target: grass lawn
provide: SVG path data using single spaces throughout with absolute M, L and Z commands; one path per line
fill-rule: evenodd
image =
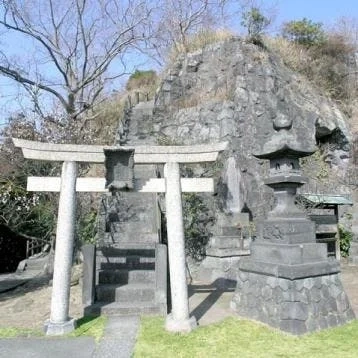
M 164 318 L 152 317 L 147 317 L 142 319 L 141 327 L 135 349 L 134 357 L 191 357 L 222 357 L 256 358 L 267 357 L 283 357 L 292 358 L 296 357 L 315 358 L 351 358 L 358 357 L 358 319 L 343 326 L 297 337 L 293 336 L 251 321 L 234 318 L 229 318 L 215 325 L 200 327 L 189 334 L 174 334 L 164 331 Z
M 70 337 L 89 336 L 91 336 L 95 338 L 96 342 L 97 342 L 102 338 L 104 331 L 104 329 L 107 319 L 105 316 L 93 317 L 89 316 L 85 316 L 78 320 L 77 321 L 77 327 L 74 331 L 69 334 Z
M 5 338 L 24 337 L 39 337 L 43 336 L 44 333 L 40 330 L 33 329 L 17 328 L 0 328 L 0 338 Z

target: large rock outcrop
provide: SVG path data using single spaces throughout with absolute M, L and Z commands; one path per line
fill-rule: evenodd
M 290 132 L 294 139 L 308 148 L 318 144 L 322 145 L 323 151 L 307 164 L 309 175 L 313 180 L 306 190 L 328 191 L 332 188 L 338 189 L 339 177 L 343 177 L 349 161 L 350 135 L 346 123 L 346 119 L 333 102 L 323 96 L 302 77 L 284 66 L 281 60 L 273 53 L 268 50 L 244 42 L 237 38 L 207 46 L 201 50 L 179 58 L 172 65 L 163 80 L 155 99 L 152 118 L 146 116 L 140 124 L 141 118 L 135 117 L 136 124 L 131 122 L 130 127 L 139 131 L 130 135 L 140 137 L 141 142 L 164 144 L 199 144 L 226 140 L 230 142 L 229 149 L 222 157 L 220 163 L 210 170 L 210 175 L 216 175 L 219 180 L 216 202 L 220 210 L 227 212 L 248 212 L 251 218 L 265 215 L 271 205 L 272 194 L 263 184 L 267 163 L 253 157 L 253 153 L 259 151 L 262 146 L 276 131 L 275 125 L 284 126 L 292 120 Z M 206 175 L 207 170 L 195 168 L 196 174 Z

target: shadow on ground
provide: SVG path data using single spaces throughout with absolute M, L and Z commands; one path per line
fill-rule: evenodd
M 188 290 L 190 311 L 190 315 L 196 317 L 196 318 L 200 325 L 206 325 L 220 320 L 234 313 L 230 310 L 230 302 L 236 286 L 236 281 L 226 281 L 223 287 L 223 281 L 217 280 L 210 284 L 195 284 L 189 285 Z

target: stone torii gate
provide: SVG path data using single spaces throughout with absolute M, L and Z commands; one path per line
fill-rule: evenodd
M 109 147 L 90 145 L 54 144 L 30 141 L 13 138 L 14 145 L 21 148 L 25 158 L 37 160 L 63 162 L 61 177 L 28 177 L 27 191 L 51 191 L 60 192 L 56 238 L 56 244 L 50 319 L 45 322 L 45 330 L 47 335 L 55 335 L 67 333 L 75 328 L 75 321 L 68 317 L 69 309 L 70 281 L 75 224 L 75 213 L 76 191 L 89 192 L 103 192 L 107 191 L 104 178 L 77 178 L 77 168 L 79 162 L 104 163 L 105 159 L 104 150 L 134 150 L 134 164 L 164 164 L 164 179 L 153 178 L 144 183 L 136 181 L 134 191 L 143 192 L 165 192 L 168 246 L 169 268 L 171 289 L 172 311 L 166 321 L 166 329 L 175 332 L 190 332 L 196 325 L 196 317 L 189 317 L 189 312 L 185 260 L 185 254 L 184 231 L 181 196 L 182 192 L 214 192 L 214 183 L 212 178 L 180 178 L 179 166 L 183 163 L 215 162 L 219 153 L 227 148 L 227 142 L 208 145 L 180 146 L 163 146 Z

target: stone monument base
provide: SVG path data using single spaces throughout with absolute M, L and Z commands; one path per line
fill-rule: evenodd
M 240 270 L 237 279 L 237 288 L 231 303 L 231 308 L 235 310 L 240 316 L 260 321 L 274 327 L 295 335 L 298 335 L 344 324 L 354 319 L 355 316 L 340 280 L 339 273 L 335 273 L 318 276 L 292 279 L 245 271 Z
M 240 256 L 223 257 L 207 256 L 202 262 L 198 271 L 195 275 L 195 279 L 202 282 L 209 282 L 213 286 L 219 289 L 225 290 L 226 289 L 235 289 L 238 270 L 237 268 L 240 260 Z
M 238 272 L 238 265 L 241 258 L 250 255 L 250 245 L 252 240 L 249 228 L 249 215 L 246 213 L 229 213 L 231 214 L 218 213 L 217 218 L 217 231 L 214 235 L 210 237 L 209 243 L 206 249 L 206 256 L 200 264 L 200 267 L 194 275 L 196 280 L 208 282 L 219 289 L 232 289 L 236 287 L 236 280 Z
M 51 322 L 50 320 L 47 320 L 44 325 L 44 330 L 46 335 L 63 335 L 72 332 L 76 327 L 76 323 L 75 319 L 71 319 L 69 320 L 64 322 L 58 323 Z

